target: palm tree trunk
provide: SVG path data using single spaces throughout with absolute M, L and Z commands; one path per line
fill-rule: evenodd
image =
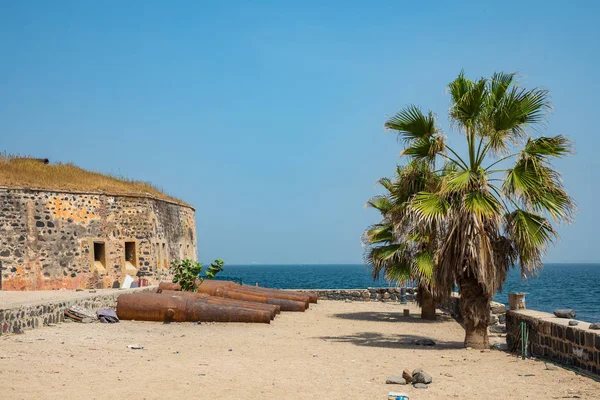
M 488 331 L 490 296 L 486 295 L 483 289 L 475 277 L 467 276 L 460 280 L 459 285 L 461 299 L 460 304 L 464 327 L 466 332 L 464 346 L 476 349 L 489 349 Z
M 420 293 L 419 293 L 421 309 L 421 319 L 430 320 L 436 320 L 436 306 L 433 295 L 427 287 L 421 286 L 419 288 Z

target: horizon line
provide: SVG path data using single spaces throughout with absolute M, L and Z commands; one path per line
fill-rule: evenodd
M 265 263 L 260 262 L 239 263 L 241 262 L 231 263 L 227 263 L 226 261 L 225 265 L 231 265 L 235 266 L 237 265 L 241 266 L 260 265 L 274 265 L 278 266 L 295 265 L 365 265 L 365 263 L 329 263 L 325 262 L 321 263 L 276 263 L 271 262 Z M 542 264 L 600 264 L 600 260 L 598 261 L 551 261 L 545 262 Z

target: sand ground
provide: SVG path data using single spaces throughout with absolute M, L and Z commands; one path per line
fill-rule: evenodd
M 411 399 L 521 399 L 600 398 L 600 383 L 564 369 L 547 370 L 543 362 L 530 360 L 523 361 L 500 351 L 482 352 L 462 349 L 463 331 L 457 323 L 446 318 L 436 322 L 423 322 L 416 318 L 403 318 L 400 304 L 321 301 L 305 313 L 283 313 L 270 324 L 170 324 L 124 321 L 119 324 L 89 324 L 67 323 L 0 338 L 0 398 L 13 399 L 341 399 L 386 399 L 389 391 L 407 392 Z M 413 369 L 421 367 L 434 377 L 429 389 L 417 389 L 407 385 L 385 385 L 386 376 L 401 375 L 403 368 Z M 436 347 L 426 348 L 414 345 L 414 339 L 431 338 L 437 342 Z M 128 344 L 140 344 L 144 350 L 127 349 Z

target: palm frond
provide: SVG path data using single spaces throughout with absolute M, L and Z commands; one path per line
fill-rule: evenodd
M 429 137 L 417 139 L 413 141 L 401 152 L 401 156 L 405 155 L 410 157 L 416 161 L 431 161 L 435 160 L 436 155 L 443 152 L 445 149 L 445 142 L 443 137 L 438 135 Z
M 504 96 L 508 89 L 514 81 L 515 73 L 510 73 L 498 72 L 493 74 L 492 78 L 490 79 L 489 100 L 489 107 L 492 109 L 496 107 L 500 102 Z
M 497 100 L 497 104 L 492 108 L 488 112 L 485 123 L 486 129 L 486 136 L 489 137 L 491 149 L 497 152 L 502 152 L 506 151 L 509 145 L 514 144 L 526 136 L 526 127 L 540 123 L 543 121 L 547 113 L 551 108 L 548 92 L 540 89 L 536 89 L 528 90 L 514 86 L 504 93 L 503 97 Z
M 466 79 L 462 71 L 461 74 L 452 82 L 448 85 L 452 96 L 452 104 L 450 110 L 450 117 L 461 126 L 466 127 L 471 127 L 475 126 L 477 119 L 481 114 L 485 107 L 487 92 L 487 80 L 483 78 L 476 82 Z
M 435 134 L 436 132 L 435 119 L 432 113 L 430 112 L 426 115 L 424 115 L 420 108 L 414 105 L 410 105 L 390 118 L 384 125 L 385 128 L 397 131 L 400 138 L 409 141 L 425 139 Z
M 464 191 L 471 187 L 475 185 L 479 177 L 479 175 L 475 173 L 470 169 L 465 170 L 455 170 L 447 172 L 443 181 L 442 186 L 442 191 L 455 192 Z
M 414 256 L 414 268 L 415 270 L 413 274 L 419 276 L 419 280 L 423 280 L 428 283 L 432 283 L 435 266 L 434 256 L 431 252 L 427 251 L 423 251 L 418 253 Z
M 419 220 L 426 223 L 430 223 L 436 220 L 439 220 L 446 216 L 450 204 L 440 195 L 436 193 L 424 192 L 419 192 L 410 202 L 409 207 L 416 215 Z
M 536 269 L 542 266 L 542 257 L 548 245 L 557 238 L 557 234 L 548 220 L 539 215 L 518 209 L 505 216 L 506 230 L 507 236 L 511 239 L 515 246 L 519 259 L 519 263 L 523 274 L 535 272 Z
M 382 272 L 386 273 L 387 269 L 389 269 L 391 265 L 407 262 L 404 251 L 405 247 L 399 244 L 388 244 L 390 245 L 370 246 L 365 253 L 365 263 L 370 267 L 373 279 L 378 279 Z
M 384 216 L 392 210 L 393 206 L 392 202 L 390 200 L 387 196 L 375 196 L 366 203 L 367 207 L 373 208 L 377 210 Z
M 464 199 L 464 208 L 468 211 L 482 217 L 494 218 L 499 216 L 502 209 L 502 204 L 492 195 L 488 192 L 478 190 L 474 190 L 465 194 Z
M 365 240 L 369 245 L 371 244 L 390 243 L 394 241 L 393 229 L 391 225 L 387 224 L 378 224 L 368 229 L 365 233 Z
M 381 186 L 385 188 L 388 192 L 392 192 L 394 187 L 394 183 L 393 182 L 390 178 L 385 177 L 379 179 L 378 182 Z
M 547 164 L 543 159 L 527 156 L 527 154 L 517 160 L 514 167 L 508 170 L 502 188 L 506 195 L 521 202 L 522 206 L 536 212 L 547 212 L 556 220 L 564 220 L 569 221 L 576 210 L 576 206 L 573 200 L 566 192 L 562 186 L 560 175 Z
M 553 137 L 540 137 L 536 139 L 529 139 L 526 144 L 524 149 L 524 153 L 533 157 L 553 157 L 560 158 L 572 153 L 572 142 L 567 138 L 561 135 Z
M 385 277 L 388 281 L 393 282 L 397 285 L 400 285 L 410 281 L 414 280 L 414 277 L 410 262 L 407 260 L 402 260 L 391 264 L 386 268 L 385 273 Z

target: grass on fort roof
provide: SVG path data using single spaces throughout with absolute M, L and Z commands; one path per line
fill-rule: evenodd
M 158 198 L 186 204 L 182 201 L 168 194 L 147 182 L 138 181 L 123 177 L 119 177 L 86 170 L 70 163 L 46 163 L 42 160 L 29 157 L 25 157 L 0 153 L 0 186 L 27 188 L 37 188 L 44 189 L 101 192 L 113 194 L 130 194 L 151 195 Z

